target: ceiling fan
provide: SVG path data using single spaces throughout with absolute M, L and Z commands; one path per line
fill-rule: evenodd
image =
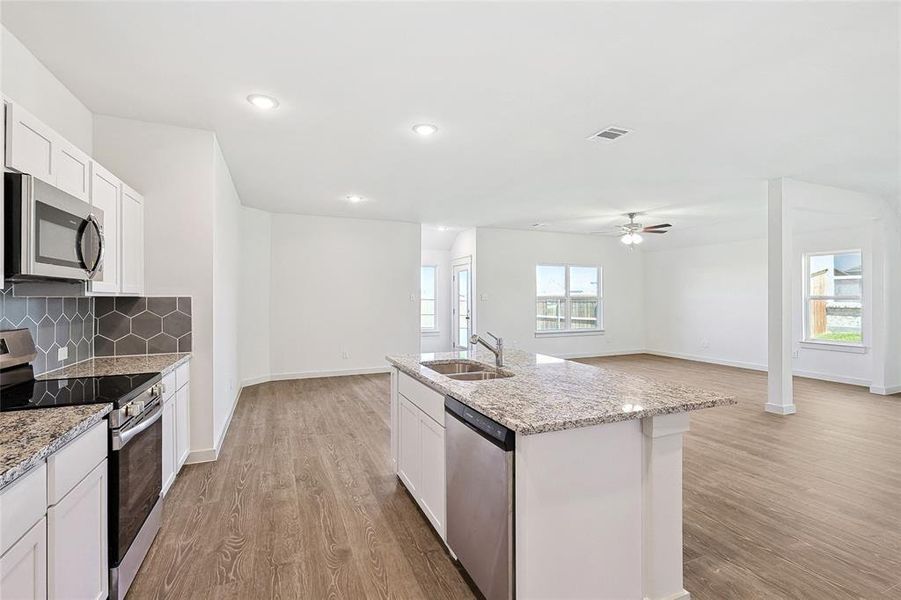
M 643 224 L 635 222 L 635 217 L 641 213 L 631 212 L 626 215 L 629 219 L 629 223 L 618 226 L 618 231 L 615 235 L 620 236 L 620 241 L 630 247 L 642 243 L 643 239 L 641 234 L 645 233 L 652 234 L 665 234 L 672 225 L 668 223 L 659 224 L 650 226 L 644 226 Z

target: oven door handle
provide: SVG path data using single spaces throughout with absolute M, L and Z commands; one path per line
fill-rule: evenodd
M 116 452 L 126 445 L 135 437 L 147 429 L 162 417 L 162 405 L 158 404 L 152 411 L 137 424 L 124 431 L 114 432 L 112 436 L 112 449 Z

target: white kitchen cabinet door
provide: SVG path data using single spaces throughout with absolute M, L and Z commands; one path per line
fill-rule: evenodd
M 399 430 L 398 441 L 398 474 L 414 498 L 419 498 L 421 463 L 419 409 L 403 396 L 399 396 L 398 407 L 399 412 L 398 421 Z
M 107 461 L 104 460 L 54 506 L 49 507 L 47 515 L 47 599 L 105 599 L 109 592 L 107 508 Z
M 120 252 L 120 211 L 121 201 L 120 197 L 121 181 L 97 163 L 94 163 L 91 178 L 90 199 L 91 205 L 103 211 L 104 251 L 103 276 L 89 282 L 89 290 L 94 293 L 109 293 L 114 294 L 119 292 Z
M 123 183 L 121 190 L 121 221 L 120 262 L 121 293 L 126 294 L 143 294 L 144 288 L 144 200 L 142 196 Z
M 174 398 L 170 397 L 169 399 L 165 400 L 163 405 L 162 426 L 162 495 L 166 494 L 174 481 L 176 473 L 176 403 Z
M 11 102 L 6 105 L 6 166 L 31 175 L 52 185 L 56 185 L 56 176 L 54 168 L 54 145 L 59 136 L 55 132 L 19 105 Z
M 190 448 L 190 435 L 189 437 L 190 419 L 189 405 L 190 399 L 190 385 L 185 385 L 178 390 L 175 397 L 176 452 L 176 465 L 175 469 L 176 475 L 184 464 L 188 456 Z
M 419 501 L 421 507 L 442 539 L 446 539 L 446 523 L 445 519 L 446 509 L 445 464 L 445 429 L 424 413 L 420 411 L 421 469 L 421 477 Z
M 62 137 L 57 136 L 53 141 L 53 156 L 52 161 L 56 187 L 86 202 L 90 202 L 91 168 L 92 161 L 90 157 Z
M 0 597 L 18 600 L 45 600 L 47 596 L 47 519 L 43 517 L 29 531 L 0 558 Z

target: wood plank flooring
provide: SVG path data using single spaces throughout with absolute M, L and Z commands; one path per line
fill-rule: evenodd
M 901 396 L 883 397 L 870 394 L 865 388 L 799 378 L 794 379 L 797 415 L 779 416 L 765 413 L 766 373 L 645 355 L 582 360 L 587 363 L 724 392 L 737 397 L 740 405 L 692 413 L 690 432 L 685 436 L 683 500 L 684 583 L 693 600 L 754 599 L 901 599 Z
M 465 599 L 473 597 L 437 536 L 390 470 L 387 375 L 370 375 L 268 383 L 244 389 L 218 462 L 186 466 L 167 497 L 162 528 L 128 596 L 129 600 L 152 598 L 356 598 Z M 797 416 L 780 417 L 764 413 L 765 373 L 641 355 L 585 360 L 606 367 L 724 391 L 739 396 L 739 406 L 694 413 L 685 446 L 684 527 L 685 586 L 695 600 L 901 598 L 901 397 L 880 398 L 855 387 L 796 379 Z

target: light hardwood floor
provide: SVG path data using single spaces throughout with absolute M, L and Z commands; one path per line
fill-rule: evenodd
M 390 470 L 387 375 L 372 375 L 269 383 L 244 389 L 218 462 L 185 466 L 166 500 L 163 526 L 129 594 L 129 600 L 152 598 L 369 598 L 464 599 L 473 597 L 440 542 Z M 882 398 L 853 387 L 796 378 L 797 415 L 780 417 L 763 413 L 766 383 L 763 373 L 642 355 L 584 360 L 606 367 L 723 391 L 738 396 L 739 406 L 695 412 L 685 444 L 684 529 L 685 586 L 695 600 L 901 598 L 901 396 Z

